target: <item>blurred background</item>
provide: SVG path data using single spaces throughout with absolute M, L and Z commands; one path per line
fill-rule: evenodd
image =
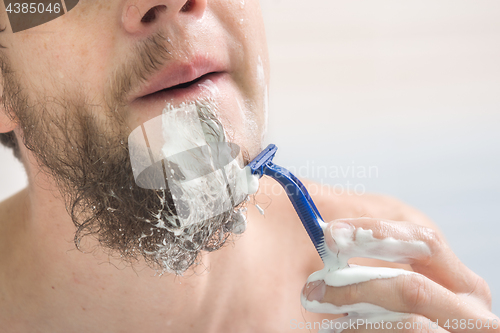
M 496 0 L 358 0 L 354 1 L 318 0 L 311 2 L 292 0 L 261 0 L 267 28 L 272 74 L 268 142 L 276 143 L 280 147 L 276 161 L 304 177 L 332 185 L 337 193 L 344 191 L 384 193 L 399 198 L 426 213 L 443 231 L 453 250 L 466 265 L 488 281 L 493 293 L 493 312 L 500 315 L 500 269 L 495 263 L 500 254 L 500 216 L 496 210 L 500 205 L 500 31 L 500 2 Z M 26 179 L 22 167 L 6 148 L 0 147 L 0 201 L 26 186 Z
M 492 290 L 494 312 L 500 315 L 500 269 L 496 262 L 500 256 L 500 154 L 500 1 L 470 0 L 318 0 L 309 2 L 294 0 L 261 0 L 265 18 L 271 59 L 270 116 L 268 141 L 277 144 L 279 149 L 276 161 L 301 175 L 325 184 L 335 185 L 336 192 L 347 191 L 384 193 L 399 198 L 424 212 L 441 228 L 454 251 L 466 265 L 487 280 Z

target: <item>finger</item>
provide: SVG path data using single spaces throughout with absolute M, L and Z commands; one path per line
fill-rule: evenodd
M 499 323 L 499 319 L 490 312 L 478 307 L 464 302 L 462 298 L 438 284 L 417 273 L 412 273 L 393 278 L 376 280 L 340 287 L 330 287 L 318 288 L 318 282 L 315 283 L 315 293 L 307 293 L 308 288 L 304 288 L 307 301 L 302 303 L 306 309 L 312 312 L 346 313 L 355 309 L 356 313 L 369 312 L 374 313 L 380 312 L 380 308 L 395 312 L 401 312 L 409 314 L 417 314 L 427 318 L 452 332 L 498 332 L 498 330 L 488 330 L 484 328 L 484 323 Z M 465 319 L 468 325 L 453 325 L 453 323 L 459 323 Z M 473 325 L 472 330 L 469 323 Z M 320 293 L 324 290 L 324 295 Z
M 420 273 L 456 293 L 472 294 L 483 299 L 491 306 L 490 291 L 485 281 L 465 266 L 456 256 L 441 237 L 435 230 L 406 222 L 399 222 L 368 218 L 360 218 L 356 219 L 344 219 L 331 222 L 325 230 L 325 240 L 329 248 L 334 252 L 339 252 L 351 257 L 363 257 L 410 264 L 414 271 Z
M 317 332 L 319 333 L 371 333 L 375 332 L 378 333 L 388 332 L 386 333 L 411 333 L 415 332 L 422 333 L 449 333 L 449 332 L 426 318 L 415 315 L 400 321 L 382 321 L 374 322 L 364 318 L 359 318 L 347 316 L 327 322 L 323 322 L 322 329 Z

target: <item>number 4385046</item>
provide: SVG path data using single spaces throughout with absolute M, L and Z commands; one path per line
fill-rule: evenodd
M 490 329 L 488 328 L 498 329 L 500 325 L 498 319 L 494 319 L 490 321 L 490 318 L 484 322 L 481 318 L 476 320 L 472 319 L 467 320 L 465 319 L 457 319 L 449 320 L 449 319 L 444 323 L 443 327 L 447 329 L 451 329 L 455 330 L 460 329 L 464 330 L 467 329 L 472 330 L 485 328 Z
M 29 14 L 56 13 L 56 14 L 61 12 L 61 3 L 56 3 L 52 4 L 52 3 L 47 4 L 41 3 L 13 3 L 15 4 L 10 3 L 6 9 L 9 14 L 12 13 L 17 14 L 21 13 L 26 14 L 31 13 Z

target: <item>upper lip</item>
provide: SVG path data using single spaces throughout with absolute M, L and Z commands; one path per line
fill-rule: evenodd
M 192 60 L 179 61 L 175 60 L 169 61 L 168 66 L 163 69 L 146 81 L 135 96 L 134 100 L 154 93 L 166 89 L 174 87 L 178 85 L 190 82 L 210 73 L 220 72 L 224 69 L 222 66 L 213 61 L 203 57 L 193 57 Z

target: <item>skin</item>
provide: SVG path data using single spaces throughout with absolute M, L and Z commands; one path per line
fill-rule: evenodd
M 430 253 L 424 255 L 417 253 L 404 260 L 410 262 L 411 270 L 419 274 L 402 275 L 388 279 L 378 279 L 342 287 L 329 287 L 322 281 L 310 281 L 303 291 L 308 300 L 330 303 L 339 306 L 364 302 L 377 305 L 392 311 L 413 314 L 402 323 L 422 323 L 428 329 L 429 319 L 444 326 L 447 330 L 442 327 L 429 330 L 433 332 L 470 332 L 472 328 L 460 324 L 460 320 L 465 319 L 467 324 L 474 326 L 478 323 L 490 323 L 498 322 L 498 317 L 491 313 L 491 298 L 489 289 L 485 281 L 461 263 L 447 245 L 440 234 L 432 229 L 411 223 L 370 218 L 355 218 L 353 219 L 339 219 L 329 224 L 325 233 L 327 246 L 335 253 L 339 252 L 335 242 L 335 230 L 345 228 L 352 230 L 360 228 L 372 231 L 375 238 L 382 239 L 390 237 L 407 242 L 423 241 L 430 248 Z M 371 332 L 365 327 L 360 326 L 357 330 L 347 329 L 342 332 Z M 498 328 L 480 329 L 472 327 L 475 332 L 498 331 Z M 388 252 L 390 248 L 381 249 L 382 252 Z M 397 322 L 393 322 L 393 327 L 397 327 Z M 370 259 L 371 253 L 365 256 Z M 388 329 L 384 331 L 392 331 L 395 329 Z
M 252 200 L 256 202 L 272 200 L 263 217 L 253 205 L 249 205 L 247 231 L 232 244 L 202 257 L 201 263 L 181 276 L 170 274 L 158 276 L 140 260 L 131 267 L 115 256 L 111 256 L 92 239 L 84 240 L 92 254 L 75 250 L 73 242 L 75 230 L 56 181 L 45 172 L 33 153 L 21 144 L 21 154 L 29 179 L 29 187 L 0 204 L 0 324 L 9 332 L 163 332 L 167 331 L 214 332 L 290 332 L 290 320 L 315 322 L 339 317 L 305 312 L 300 305 L 300 294 L 308 275 L 322 268 L 322 264 L 285 195 L 272 180 L 262 178 L 260 191 Z M 196 50 L 213 53 L 225 59 L 229 87 L 218 102 L 221 110 L 220 120 L 230 132 L 230 140 L 245 148 L 251 159 L 259 152 L 261 135 L 265 128 L 264 91 L 269 75 L 265 37 L 258 1 L 246 1 L 243 9 L 239 2 L 196 0 L 188 11 L 182 11 L 185 0 L 135 0 L 103 1 L 87 0 L 63 17 L 24 32 L 12 34 L 9 27 L 0 35 L 0 42 L 23 91 L 33 100 L 49 97 L 71 100 L 83 95 L 95 105 L 102 106 L 109 102 L 110 83 L 117 72 L 132 61 L 134 47 L 161 29 L 170 37 L 172 59 L 179 59 Z M 410 265 L 389 264 L 370 259 L 356 259 L 354 263 L 406 268 L 420 272 L 423 277 L 409 281 L 402 278 L 372 281 L 343 288 L 324 287 L 324 293 L 311 293 L 316 287 L 306 286 L 302 292 L 311 297 L 338 305 L 362 302 L 371 302 L 401 312 L 413 313 L 433 319 L 456 318 L 497 318 L 491 312 L 491 301 L 487 284 L 458 261 L 432 223 L 422 214 L 392 198 L 377 196 L 334 195 L 330 194 L 311 194 L 325 219 L 334 228 L 336 220 L 345 218 L 376 217 L 381 219 L 357 219 L 347 221 L 351 225 L 373 230 L 375 237 L 409 238 L 427 242 L 433 251 L 433 257 L 416 260 Z M 142 82 L 138 79 L 121 100 L 120 116 L 127 128 L 134 128 L 157 114 L 132 98 L 140 89 Z M 23 129 L 13 110 L 2 108 L 0 112 L 0 133 L 13 131 L 22 143 Z M 151 23 L 142 22 L 145 13 L 155 6 L 166 6 Z M 93 114 L 103 125 L 107 119 L 98 107 Z M 265 72 L 264 83 L 259 78 L 259 58 Z M 64 114 L 64 109 L 51 108 L 51 116 Z M 6 12 L 2 7 L 1 22 L 6 22 Z M 451 277 L 449 272 L 460 272 L 460 278 Z M 383 295 L 390 295 L 388 304 L 383 303 Z M 327 243 L 332 244 L 331 234 L 326 232 Z M 403 288 L 410 282 L 414 288 Z

